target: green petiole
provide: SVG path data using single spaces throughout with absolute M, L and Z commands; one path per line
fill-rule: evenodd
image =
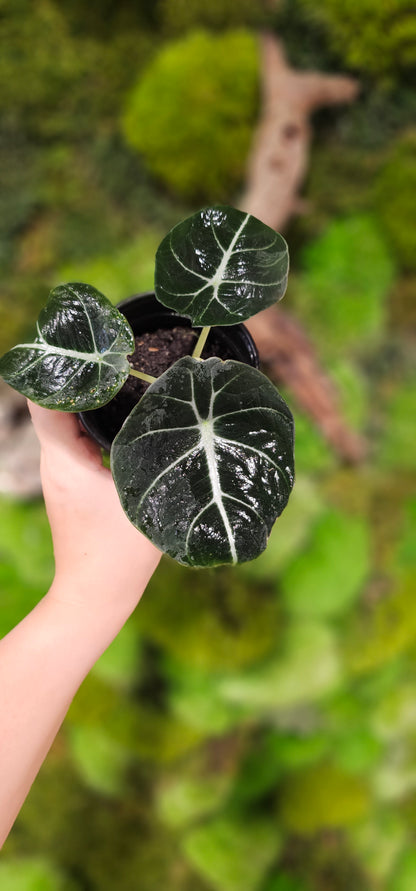
M 146 374 L 147 373 L 137 371 L 136 369 L 130 368 L 130 370 L 129 374 L 133 376 L 143 380 L 149 383 L 154 383 L 157 379 L 156 377 Z
M 192 355 L 193 358 L 198 359 L 200 358 L 208 336 L 211 326 L 207 326 L 202 328 L 197 342 Z

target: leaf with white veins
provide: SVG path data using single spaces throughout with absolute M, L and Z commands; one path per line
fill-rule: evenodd
M 162 375 L 147 391 L 124 424 L 114 441 L 111 452 L 112 472 L 122 505 L 130 520 L 158 547 L 180 562 L 192 566 L 206 566 L 247 561 L 256 557 L 264 550 L 271 527 L 286 505 L 294 482 L 293 435 L 293 419 L 288 407 L 275 388 L 261 372 L 236 361 L 213 358 L 203 361 L 184 356 Z
M 6 382 L 33 401 L 45 407 L 73 412 L 101 407 L 110 401 L 121 388 L 129 375 L 130 367 L 126 356 L 134 351 L 134 336 L 126 319 L 107 298 L 92 286 L 81 283 L 68 283 L 52 289 L 47 303 L 40 313 L 37 325 L 37 335 L 33 342 L 20 344 L 14 347 L 0 359 L 0 374 Z
M 289 265 L 288 247 L 282 236 L 253 216 L 228 206 L 217 206 L 196 213 L 174 227 L 162 241 L 156 254 L 155 291 L 157 299 L 163 304 L 190 318 L 194 326 L 231 325 L 245 320 L 281 299 L 286 291 Z

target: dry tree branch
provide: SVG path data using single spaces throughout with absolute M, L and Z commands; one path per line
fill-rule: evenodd
M 266 33 L 261 37 L 262 71 L 262 112 L 248 163 L 246 188 L 239 205 L 273 228 L 283 230 L 291 216 L 298 211 L 300 202 L 298 192 L 307 168 L 311 135 L 310 116 L 317 107 L 353 101 L 359 90 L 358 82 L 350 77 L 326 75 L 313 71 L 296 71 L 288 65 L 281 43 L 271 34 Z M 297 322 L 279 307 L 271 307 L 253 318 L 246 323 L 258 345 L 261 358 L 272 376 L 290 389 L 299 405 L 310 415 L 328 441 L 342 459 L 348 462 L 358 462 L 365 456 L 365 444 L 361 437 L 349 428 L 339 409 L 335 387 L 319 363 L 313 346 Z

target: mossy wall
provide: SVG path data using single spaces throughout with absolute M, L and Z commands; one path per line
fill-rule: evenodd
M 413 55 L 412 11 L 404 4 L 323 2 L 319 7 L 303 0 L 280 4 L 149 2 L 6 2 L 1 7 L 6 45 L 0 61 L 1 105 L 4 123 L 0 144 L 1 207 L 0 220 L 0 342 L 5 350 L 26 332 L 51 287 L 70 277 L 89 281 L 116 300 L 152 286 L 153 252 L 164 232 L 202 201 L 236 201 L 259 104 L 258 26 L 267 21 L 285 43 L 291 64 L 359 74 L 362 92 L 353 106 L 317 112 L 304 194 L 304 212 L 287 226 L 292 269 L 286 304 L 311 339 L 351 426 L 367 438 L 368 456 L 360 467 L 344 467 L 312 421 L 285 393 L 295 412 L 297 480 L 289 505 L 273 529 L 268 549 L 259 559 L 236 570 L 188 571 L 164 559 L 137 611 L 86 680 L 75 699 L 62 730 L 4 848 L 0 884 L 7 891 L 237 891 L 410 891 L 415 887 L 416 749 L 415 381 L 413 101 L 409 89 Z M 0 633 L 5 634 L 44 594 L 54 573 L 50 535 L 43 504 L 0 500 Z M 120 123 L 143 92 L 141 137 L 157 134 L 157 148 L 141 155 Z M 180 88 L 185 85 L 198 110 L 184 118 Z M 183 139 L 177 156 L 169 140 Z
M 245 30 L 230 31 L 217 35 L 200 30 L 164 47 L 152 61 L 128 97 L 122 119 L 122 127 L 127 143 L 141 153 L 149 170 L 177 196 L 194 201 L 223 201 L 241 184 L 258 106 L 259 66 L 259 49 L 255 35 Z

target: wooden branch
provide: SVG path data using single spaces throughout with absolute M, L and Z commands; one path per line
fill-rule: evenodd
M 335 386 L 318 362 L 314 348 L 299 324 L 287 313 L 273 307 L 256 315 L 245 323 L 258 346 L 262 362 L 271 377 L 286 387 L 293 395 L 300 406 L 312 419 L 327 441 L 343 460 L 348 463 L 357 463 L 365 457 L 365 444 L 361 437 L 348 427 L 337 406 L 337 395 Z
M 272 35 L 264 34 L 261 41 L 263 109 L 248 165 L 246 190 L 240 203 L 242 209 L 251 213 L 273 228 L 283 230 L 291 216 L 298 211 L 301 200 L 297 194 L 307 167 L 311 132 L 309 117 L 318 106 L 352 101 L 358 93 L 358 82 L 348 77 L 326 75 L 315 72 L 299 72 L 288 66 L 281 43 Z M 309 414 L 327 440 L 343 460 L 350 462 L 361 461 L 365 454 L 365 445 L 362 439 L 348 427 L 338 407 L 335 387 L 319 364 L 314 348 L 298 323 L 279 307 L 271 307 L 245 323 L 256 340 L 262 361 L 266 364 L 272 377 L 286 385 L 300 406 Z
M 310 116 L 317 107 L 353 101 L 359 90 L 357 81 L 349 77 L 324 75 L 314 72 L 298 72 L 288 66 L 282 46 L 272 34 L 265 34 L 261 39 L 263 108 L 248 164 L 246 189 L 240 202 L 241 209 L 248 211 L 275 229 L 282 230 L 296 209 L 298 189 L 303 179 L 307 166 L 311 133 L 309 121 Z

